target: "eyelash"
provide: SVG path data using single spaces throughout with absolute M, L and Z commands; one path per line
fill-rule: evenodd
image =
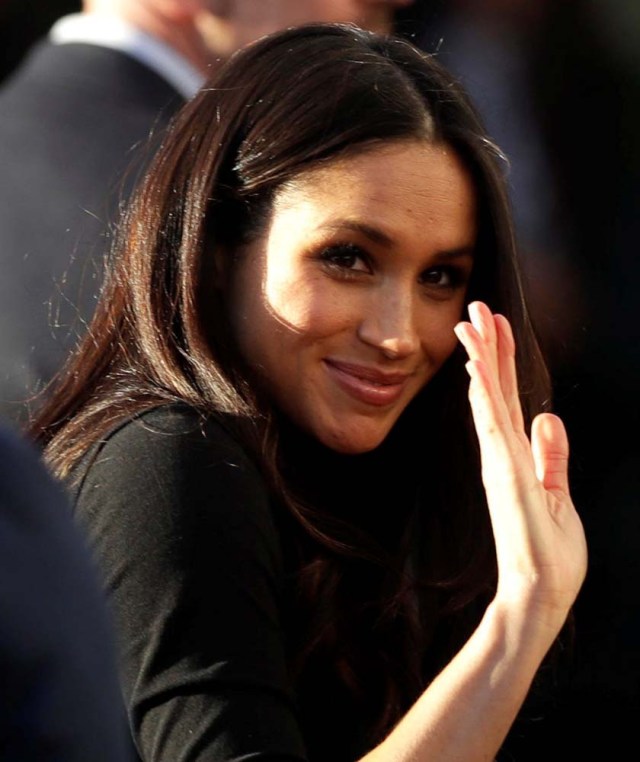
M 332 245 L 327 247 L 320 252 L 320 259 L 325 266 L 341 277 L 349 278 L 356 277 L 356 273 L 364 272 L 364 269 L 355 270 L 352 262 L 351 266 L 347 265 L 344 261 L 347 257 L 357 260 L 361 260 L 364 264 L 367 272 L 371 272 L 372 268 L 370 259 L 366 252 L 354 244 L 346 243 Z
M 355 244 L 345 243 L 328 246 L 320 252 L 319 258 L 324 266 L 333 275 L 345 280 L 351 280 L 359 277 L 363 274 L 371 274 L 374 268 L 371 258 L 365 251 Z M 465 284 L 468 279 L 466 272 L 461 268 L 449 265 L 441 265 L 426 270 L 420 277 L 420 283 L 426 288 L 431 288 L 453 290 Z M 434 272 L 447 276 L 448 282 L 444 284 L 426 282 L 427 277 Z M 360 260 L 366 267 L 361 269 L 354 269 L 355 260 Z M 351 264 L 347 265 L 344 261 L 347 257 L 351 259 Z

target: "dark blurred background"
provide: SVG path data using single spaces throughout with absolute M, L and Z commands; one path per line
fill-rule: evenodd
M 21 60 L 28 47 L 37 39 L 46 33 L 55 20 L 65 14 L 75 12 L 80 9 L 80 3 L 67 0 L 0 0 L 0 78 L 3 79 Z
M 479 105 L 489 129 L 510 160 L 509 177 L 523 263 L 542 342 L 547 352 L 555 385 L 554 408 L 566 421 L 572 446 L 572 481 L 574 498 L 585 525 L 590 551 L 590 571 L 576 606 L 576 639 L 568 677 L 563 678 L 555 711 L 544 732 L 514 759 L 574 759 L 593 756 L 594 743 L 607 748 L 606 759 L 627 758 L 627 743 L 634 749 L 640 697 L 640 401 L 640 260 L 640 4 L 634 0 L 576 0 L 552 3 L 548 0 L 420 0 L 399 14 L 398 30 L 429 52 L 435 52 L 460 78 Z M 27 49 L 62 14 L 79 10 L 79 3 L 66 0 L 0 0 L 0 81 L 10 75 Z

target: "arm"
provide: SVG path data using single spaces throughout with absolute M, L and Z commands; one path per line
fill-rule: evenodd
M 132 733 L 143 762 L 229 762 L 246 759 L 297 762 L 305 758 L 288 679 L 280 620 L 281 559 L 279 541 L 265 484 L 239 445 L 214 421 L 207 423 L 204 433 L 196 415 L 173 409 L 148 414 L 112 435 L 97 456 L 84 478 L 77 504 L 78 517 L 86 527 L 106 585 L 118 632 L 122 686 Z
M 513 337 L 508 323 L 502 316 L 493 316 L 483 303 L 470 305 L 471 323 L 460 323 L 455 331 L 469 353 L 468 369 L 471 379 L 469 395 L 481 449 L 483 481 L 487 495 L 496 546 L 499 579 L 496 595 L 476 631 L 450 664 L 442 671 L 385 741 L 364 758 L 365 762 L 448 761 L 480 762 L 494 758 L 520 707 L 538 667 L 561 628 L 586 573 L 586 548 L 583 530 L 569 496 L 567 472 L 568 446 L 562 422 L 554 415 L 542 414 L 534 420 L 530 443 L 525 434 L 516 381 Z

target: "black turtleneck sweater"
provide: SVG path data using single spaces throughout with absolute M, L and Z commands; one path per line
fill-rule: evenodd
M 318 662 L 299 684 L 291 673 L 292 646 L 307 624 L 298 620 L 295 593 L 298 565 L 305 554 L 303 534 L 275 497 L 245 449 L 219 419 L 204 420 L 185 406 L 166 406 L 151 410 L 115 429 L 73 474 L 76 516 L 86 532 L 100 568 L 119 637 L 121 685 L 133 736 L 141 760 L 168 762 L 354 760 L 372 746 L 364 713 Z M 383 451 L 365 456 L 342 456 L 331 452 L 289 427 L 283 426 L 283 448 L 288 454 L 285 476 L 299 496 L 357 528 L 375 552 L 393 554 L 412 496 L 400 464 L 389 464 Z M 375 580 L 377 575 L 355 570 L 354 579 Z
M 400 559 L 401 538 L 410 535 L 416 549 L 428 548 L 427 564 L 444 569 L 446 558 L 455 556 L 456 530 L 448 524 L 446 500 L 424 500 L 436 494 L 439 482 L 438 443 L 397 448 L 394 439 L 412 440 L 402 428 L 430 416 L 404 416 L 384 444 L 369 454 L 347 456 L 332 452 L 284 421 L 280 421 L 280 470 L 294 497 L 324 518 L 315 524 L 360 552 L 340 555 L 311 539 L 267 482 L 233 427 L 221 417 L 204 418 L 184 405 L 167 405 L 146 412 L 114 429 L 79 465 L 70 481 L 77 519 L 86 532 L 102 576 L 118 635 L 122 693 L 139 759 L 150 762 L 353 762 L 378 743 L 372 727 L 390 703 L 388 685 L 404 682 L 404 703 L 397 704 L 395 718 L 448 659 L 476 624 L 441 618 L 439 593 L 420 587 L 421 643 L 413 642 L 406 609 L 389 622 L 380 604 L 402 572 L 410 570 L 416 558 Z M 515 727 L 500 759 L 530 760 L 525 748 L 533 726 L 527 719 Z M 319 635 L 321 644 L 299 667 L 299 653 Z M 307 571 L 317 570 L 315 587 L 300 587 Z M 420 510 L 415 513 L 417 481 L 424 485 Z M 423 422 L 412 439 L 422 439 Z M 541 714 L 534 705 L 537 726 Z

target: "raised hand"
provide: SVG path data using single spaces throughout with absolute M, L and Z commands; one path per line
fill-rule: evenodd
M 488 502 L 496 548 L 499 575 L 496 601 L 524 612 L 555 632 L 559 631 L 577 595 L 586 573 L 587 553 L 583 527 L 571 500 L 567 475 L 569 448 L 564 426 L 557 416 L 546 413 L 538 415 L 533 422 L 530 441 L 525 431 L 519 397 L 515 363 L 515 345 L 511 328 L 505 317 L 493 314 L 483 302 L 473 302 L 468 307 L 470 322 L 460 322 L 454 331 L 470 356 L 466 367 L 470 376 L 469 397 L 481 450 L 482 476 Z

